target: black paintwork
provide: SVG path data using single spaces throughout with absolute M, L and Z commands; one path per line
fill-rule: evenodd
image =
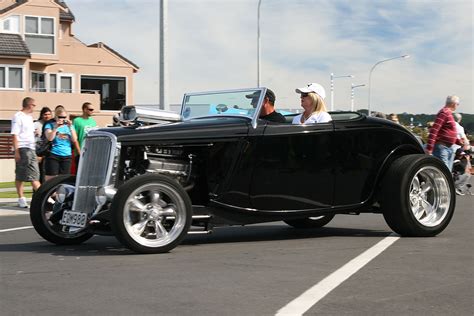
M 423 149 L 414 136 L 407 129 L 386 120 L 362 116 L 351 120 L 338 120 L 322 124 L 298 125 L 271 123 L 259 120 L 256 130 L 251 125 L 250 119 L 234 117 L 219 117 L 193 120 L 149 127 L 110 128 L 105 131 L 115 134 L 124 147 L 149 144 L 160 146 L 179 146 L 198 156 L 199 166 L 198 187 L 189 193 L 195 204 L 205 203 L 216 212 L 221 209 L 227 218 L 235 216 L 243 222 L 257 222 L 257 217 L 281 219 L 303 214 L 313 215 L 331 212 L 370 211 L 375 198 L 378 181 L 392 160 L 401 155 L 423 153 Z

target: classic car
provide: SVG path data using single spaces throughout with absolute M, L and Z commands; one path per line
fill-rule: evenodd
M 387 120 L 370 117 L 354 112 L 331 112 L 332 122 L 319 124 L 291 125 L 294 114 L 286 114 L 287 123 L 273 123 L 258 118 L 267 88 L 256 88 L 185 94 L 180 114 L 156 113 L 159 123 L 152 124 L 141 118 L 137 109 L 128 106 L 123 115 L 133 123 L 128 126 L 94 130 L 89 133 L 82 148 L 77 176 L 59 176 L 45 183 L 34 195 L 31 206 L 31 220 L 37 232 L 46 240 L 59 245 L 80 244 L 96 234 L 114 235 L 123 245 L 139 253 L 163 253 L 175 248 L 188 234 L 210 233 L 215 227 L 281 221 L 296 228 L 316 229 L 328 224 L 335 215 L 374 213 L 383 215 L 390 228 L 401 236 L 434 236 L 445 230 L 453 215 L 456 203 L 452 175 L 440 160 L 425 154 L 419 142 L 410 131 Z M 154 117 L 149 111 L 146 116 Z

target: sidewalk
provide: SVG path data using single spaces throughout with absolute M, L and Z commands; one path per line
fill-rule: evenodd
M 22 215 L 28 215 L 29 213 L 29 208 L 22 208 L 18 207 L 18 198 L 0 198 L 0 218 L 1 216 Z M 28 203 L 32 202 L 31 201 L 31 198 L 27 198 Z

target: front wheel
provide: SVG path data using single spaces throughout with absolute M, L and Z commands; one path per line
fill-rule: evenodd
M 381 203 L 385 220 L 392 230 L 403 236 L 434 236 L 442 232 L 448 225 L 454 213 L 455 205 L 455 193 L 453 180 L 449 171 L 442 161 L 434 157 L 426 155 L 408 155 L 398 159 L 392 164 L 384 178 L 382 185 Z
M 141 253 L 161 253 L 168 252 L 179 244 L 188 232 L 192 219 L 192 205 L 189 197 L 181 185 L 171 178 L 161 175 L 148 174 L 135 177 L 121 186 L 117 192 L 111 206 L 112 213 L 111 224 L 116 237 L 120 242 L 132 250 Z
M 298 228 L 320 228 L 324 226 L 330 222 L 334 217 L 336 215 L 321 215 L 323 216 L 314 217 L 310 217 L 302 219 L 284 220 L 285 223 L 293 227 Z
M 66 198 L 63 204 L 54 200 L 55 198 L 57 189 L 62 185 L 66 185 L 74 187 L 75 183 L 75 177 L 68 175 L 62 175 L 45 182 L 33 196 L 31 203 L 30 214 L 30 218 L 33 225 L 38 234 L 50 242 L 60 245 L 69 245 L 80 244 L 91 238 L 94 234 L 87 232 L 82 228 L 66 227 L 59 223 L 65 210 L 72 210 L 73 194 Z

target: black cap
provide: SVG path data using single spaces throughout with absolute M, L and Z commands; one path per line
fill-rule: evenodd
M 270 103 L 273 104 L 275 103 L 276 97 L 273 91 L 269 89 L 267 89 L 266 92 L 265 97 L 268 98 Z M 255 98 L 259 98 L 260 96 L 260 91 L 255 91 L 254 93 L 246 95 L 246 98 L 252 99 Z

